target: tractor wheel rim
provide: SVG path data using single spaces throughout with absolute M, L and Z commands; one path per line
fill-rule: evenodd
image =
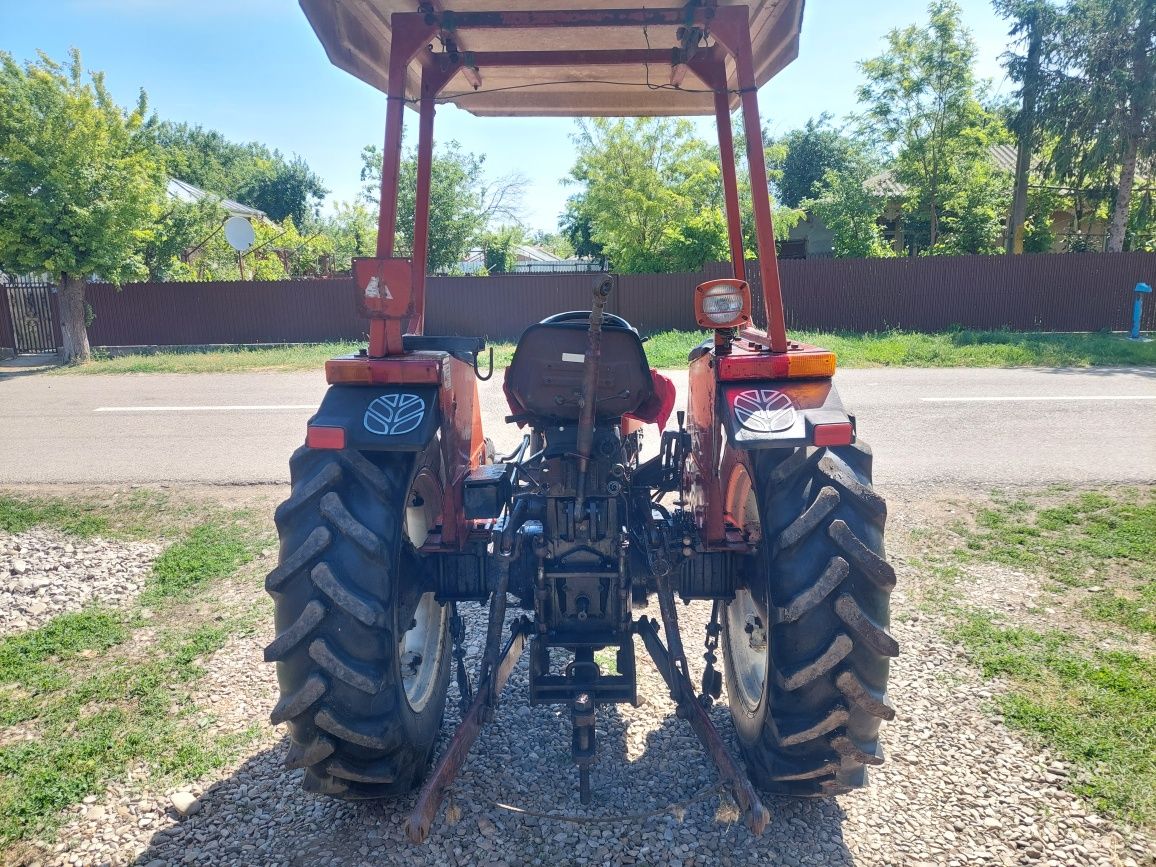
M 735 683 L 727 685 L 733 689 L 747 709 L 752 710 L 758 707 L 764 696 L 768 663 L 768 645 L 766 623 L 766 611 L 758 605 L 752 593 L 746 589 L 737 589 L 733 600 L 726 607 L 726 637 L 729 647 Z
M 398 646 L 398 655 L 406 701 L 415 712 L 423 710 L 433 694 L 440 666 L 440 659 L 444 649 L 444 634 L 445 608 L 437 602 L 434 592 L 421 595 L 409 629 L 403 634 Z
M 730 685 L 748 711 L 753 712 L 763 700 L 769 663 L 768 622 L 769 608 L 749 588 L 737 589 L 734 599 L 725 606 L 726 629 L 725 633 L 731 657 L 735 683 Z M 736 469 L 729 487 L 727 507 L 735 521 L 742 527 L 749 542 L 757 546 L 763 541 L 756 489 L 746 467 L 740 464 Z
M 446 607 L 438 603 L 433 592 L 427 592 L 420 597 L 407 629 L 402 633 L 398 643 L 398 659 L 406 701 L 414 712 L 421 712 L 433 696 L 445 648 Z M 440 518 L 442 503 L 441 487 L 435 475 L 427 468 L 422 468 L 415 477 L 408 496 L 405 514 L 405 532 L 407 545 L 413 557 L 418 557 L 415 549 L 425 542 L 429 530 L 434 527 Z

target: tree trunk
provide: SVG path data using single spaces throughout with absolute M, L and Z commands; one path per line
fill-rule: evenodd
M 1027 210 L 1028 185 L 1033 142 L 1035 137 L 1036 109 L 1040 79 L 1040 56 L 1042 48 L 1042 33 L 1038 18 L 1033 21 L 1026 61 L 1023 92 L 1023 107 L 1017 126 L 1018 147 L 1012 208 L 1006 239 L 1006 251 L 1010 254 L 1022 254 Z
M 65 274 L 62 276 L 60 296 L 60 323 L 63 342 L 62 360 L 65 364 L 86 363 L 90 360 L 90 347 L 87 331 L 84 299 L 85 281 L 83 277 Z
M 1138 143 L 1136 136 L 1130 136 L 1126 146 L 1127 148 L 1122 163 L 1118 190 L 1108 232 L 1107 252 L 1122 252 L 1124 243 L 1136 170 Z

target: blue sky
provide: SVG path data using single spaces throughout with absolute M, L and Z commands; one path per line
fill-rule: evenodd
M 103 70 L 112 93 L 123 103 L 132 102 L 141 86 L 147 91 L 153 108 L 164 118 L 200 124 L 239 140 L 257 140 L 288 153 L 300 153 L 325 180 L 333 199 L 351 199 L 357 194 L 361 147 L 381 139 L 384 116 L 384 95 L 330 65 L 295 0 L 0 0 L 0 48 L 22 60 L 34 57 L 37 48 L 62 59 L 72 45 L 80 49 L 87 68 Z M 808 0 L 799 59 L 759 92 L 762 117 L 775 133 L 786 131 L 825 111 L 839 119 L 854 109 L 859 75 L 855 62 L 879 53 L 885 32 L 926 18 L 924 0 Z M 487 168 L 494 176 L 520 170 L 530 179 L 524 221 L 533 228 L 553 229 L 568 191 L 560 182 L 571 164 L 569 135 L 574 122 L 561 119 L 479 119 L 450 107 L 439 108 L 436 135 L 439 140 L 457 139 L 469 150 L 487 154 Z M 1006 46 L 1007 25 L 994 14 L 989 0 L 961 0 L 966 22 L 978 42 L 980 75 L 993 80 L 996 90 L 1009 91 L 997 58 Z M 416 128 L 416 114 L 407 111 L 407 128 Z M 713 136 L 713 123 L 702 122 L 703 132 Z

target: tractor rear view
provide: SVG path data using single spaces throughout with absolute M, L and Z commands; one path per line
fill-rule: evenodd
M 333 62 L 386 92 L 388 103 L 377 256 L 353 264 L 360 305 L 371 323 L 367 350 L 326 363 L 329 389 L 291 463 L 292 494 L 276 513 L 282 553 L 266 584 L 275 601 L 276 635 L 265 656 L 276 665 L 282 694 L 272 721 L 290 726 L 289 767 L 303 769 L 306 790 L 346 798 L 389 798 L 420 790 L 406 829 L 414 841 L 426 840 L 437 810 L 522 653 L 528 656 L 529 702 L 568 708 L 579 801 L 591 801 L 598 708 L 637 700 L 636 649 L 645 648 L 756 834 L 769 816 L 758 793 L 827 797 L 865 785 L 867 766 L 882 763 L 879 724 L 895 715 L 886 693 L 889 659 L 899 652 L 888 630 L 889 594 L 896 580 L 882 550 L 886 506 L 871 488 L 871 459 L 833 385 L 834 354 L 790 341 L 785 330 L 755 90 L 796 55 L 803 0 L 734 4 L 671 0 L 633 9 L 590 0 L 580 9 L 539 11 L 522 0 L 411 5 L 403 0 L 300 0 Z M 497 457 L 482 431 L 478 387 L 482 339 L 424 335 L 424 289 L 435 106 L 447 102 L 480 115 L 715 114 L 734 277 L 699 285 L 692 303 L 708 338 L 690 354 L 687 408 L 672 415 L 677 397 L 673 384 L 649 365 L 638 330 L 606 309 L 613 279 L 594 284 L 588 310 L 562 311 L 524 330 L 503 383 L 510 423 L 522 429 L 520 445 Z M 744 260 L 730 111 L 738 107 L 745 127 L 765 320 L 758 328 Z M 403 114 L 407 104 L 419 110 L 413 255 L 393 255 Z M 677 598 L 711 602 L 705 674 L 693 685 L 678 625 Z M 466 671 L 459 603 L 488 604 L 488 628 L 479 670 Z M 722 694 L 724 674 L 731 714 L 746 769 L 731 756 L 706 711 Z M 431 768 L 452 677 L 463 700 L 462 721 Z M 652 423 L 658 430 L 659 453 L 644 459 L 643 435 Z M 616 671 L 603 671 L 594 654 L 615 652 Z M 636 614 L 655 597 L 661 620 Z

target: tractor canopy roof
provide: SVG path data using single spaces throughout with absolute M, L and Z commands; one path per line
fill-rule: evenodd
M 715 41 L 709 25 L 710 7 L 745 6 L 749 11 L 749 29 L 756 85 L 763 85 L 797 56 L 804 0 L 719 0 L 715 3 L 680 0 L 576 0 L 572 3 L 543 0 L 446 0 L 421 6 L 428 20 L 437 19 L 437 33 L 429 41 L 435 52 L 457 52 L 463 59 L 459 70 L 447 83 L 439 98 L 478 116 L 623 116 L 712 114 L 715 108 L 712 90 L 690 72 L 677 88 L 671 85 L 672 51 L 708 52 Z M 299 0 L 332 63 L 384 92 L 388 88 L 395 13 L 418 13 L 418 0 Z M 420 92 L 423 59 L 420 53 L 406 67 L 406 97 L 414 100 Z M 737 75 L 732 57 L 725 60 L 732 107 L 737 104 Z M 619 52 L 619 57 L 639 58 L 637 62 L 600 64 L 594 52 Z M 505 52 L 504 62 L 495 66 L 485 61 L 496 61 Z

